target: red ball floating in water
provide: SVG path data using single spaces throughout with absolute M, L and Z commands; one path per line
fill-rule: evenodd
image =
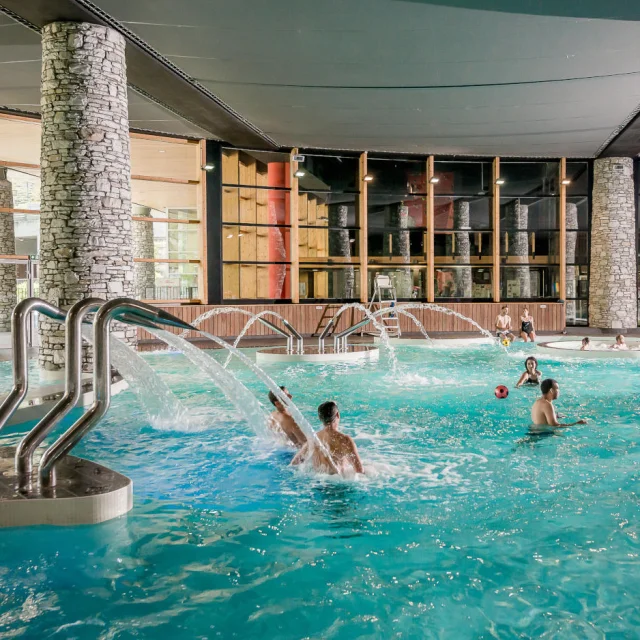
M 509 391 L 507 387 L 503 385 L 500 385 L 496 387 L 495 392 L 495 396 L 499 399 L 503 399 L 507 397 L 509 393 Z

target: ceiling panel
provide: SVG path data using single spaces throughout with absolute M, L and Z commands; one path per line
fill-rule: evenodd
M 38 33 L 0 13 L 0 106 L 5 108 L 31 112 L 40 112 L 41 39 Z M 128 93 L 130 127 L 170 134 L 198 137 L 213 137 L 211 133 L 207 132 L 150 99 L 130 89 Z
M 508 12 L 499 0 L 425 2 L 389 0 L 274 0 L 270 2 L 187 0 L 178 4 L 170 0 L 98 0 L 99 5 L 183 70 L 282 145 L 391 150 L 439 153 L 545 155 L 593 155 L 640 103 L 640 23 L 633 20 L 637 11 L 623 13 L 603 10 L 597 2 L 568 3 L 562 12 L 551 8 L 563 2 L 536 2 L 536 15 Z M 591 14 L 598 17 L 624 17 L 629 19 L 588 19 Z M 493 10 L 471 9 L 484 4 Z M 540 11 L 542 4 L 549 9 L 549 16 Z
M 636 3 L 604 3 L 599 0 L 357 0 L 272 0 L 268 2 L 212 0 L 94 0 L 95 4 L 282 146 L 345 148 L 447 154 L 593 156 L 638 107 L 640 99 L 640 6 Z M 0 44 L 0 104 L 32 110 L 38 105 L 39 46 L 36 34 L 20 37 L 21 26 L 4 19 L 0 24 L 7 38 Z M 130 93 L 131 127 L 202 136 L 205 132 L 141 95 Z

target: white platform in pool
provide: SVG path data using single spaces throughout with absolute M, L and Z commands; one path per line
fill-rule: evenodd
M 15 447 L 1 447 L 0 452 L 0 527 L 43 525 L 58 525 L 62 526 L 99 523 L 123 515 L 132 509 L 133 504 L 132 481 L 125 476 L 94 462 L 73 456 L 66 456 L 57 466 L 57 487 L 39 492 L 34 472 L 32 479 L 35 489 L 24 491 L 19 490 L 14 461 Z
M 348 349 L 345 351 L 334 352 L 333 346 L 326 346 L 323 352 L 319 352 L 318 347 L 314 346 L 306 345 L 303 353 L 288 353 L 285 347 L 280 347 L 258 350 L 256 357 L 258 363 L 289 362 L 337 362 L 374 361 L 379 359 L 379 347 L 372 345 L 348 345 Z
M 618 358 L 629 359 L 640 358 L 640 339 L 636 339 L 630 338 L 625 340 L 630 350 L 617 350 L 609 348 L 616 342 L 614 337 L 609 338 L 605 337 L 590 337 L 591 347 L 589 351 L 581 351 L 582 338 L 566 339 L 550 342 L 542 342 L 537 344 L 537 351 L 543 354 L 553 355 L 559 357 L 573 357 L 593 359 L 605 359 Z

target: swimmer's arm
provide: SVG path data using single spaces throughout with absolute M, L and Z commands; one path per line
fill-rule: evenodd
M 524 372 L 516 384 L 516 388 L 520 388 L 526 381 L 528 378 L 528 372 Z
M 291 462 L 291 466 L 296 466 L 304 462 L 306 456 L 308 452 L 308 443 L 306 443 L 298 452 L 294 457 Z
M 587 424 L 587 421 L 583 419 L 570 423 L 560 423 L 558 422 L 555 410 L 552 406 L 548 406 L 543 409 L 548 424 L 553 427 L 560 428 L 564 428 L 574 426 L 580 424 Z
M 360 458 L 357 449 L 355 442 L 351 441 L 350 443 L 351 449 L 349 456 L 351 460 L 354 469 L 356 473 L 365 474 L 364 469 Z

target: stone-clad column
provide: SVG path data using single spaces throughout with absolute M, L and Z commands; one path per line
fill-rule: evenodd
M 454 233 L 455 241 L 455 253 L 461 262 L 468 264 L 470 260 L 471 251 L 470 246 L 470 231 L 464 231 L 461 232 L 456 230 L 465 229 L 469 229 L 470 225 L 470 202 L 459 199 L 453 203 L 453 229 L 458 232 Z M 456 290 L 455 297 L 472 298 L 472 276 L 471 267 L 456 267 L 454 270 L 454 279 Z
M 528 264 L 528 257 L 529 253 L 527 228 L 528 226 L 528 206 L 521 204 L 517 199 L 506 206 L 506 230 L 508 233 L 508 254 L 510 258 L 514 258 L 524 266 L 513 266 L 510 260 L 507 264 L 512 272 L 515 274 L 519 284 L 519 298 L 531 298 L 530 271 Z
M 390 225 L 393 229 L 397 229 L 392 234 L 392 254 L 401 258 L 404 263 L 411 263 L 410 248 L 409 213 L 409 208 L 405 205 L 401 203 L 391 208 Z M 396 295 L 399 298 L 412 298 L 412 276 L 410 268 L 397 269 L 397 274 L 395 279 Z
M 10 323 L 11 313 L 17 302 L 16 279 L 16 264 L 0 264 L 0 332 L 7 332 L 11 330 Z M 0 213 L 0 254 L 9 255 L 15 255 L 14 216 L 9 213 Z M 13 199 L 12 184 L 7 178 L 7 168 L 0 168 L 0 207 L 7 208 L 13 208 Z
M 576 314 L 576 302 L 572 298 L 576 298 L 576 268 L 574 264 L 575 260 L 578 231 L 566 231 L 566 319 L 575 322 Z M 566 229 L 578 229 L 578 211 L 576 203 L 567 203 L 565 208 L 566 214 Z
M 41 295 L 54 304 L 65 307 L 89 296 L 108 298 L 134 295 L 133 270 L 128 113 L 124 38 L 111 28 L 91 24 L 58 22 L 46 25 L 42 31 L 42 88 L 41 217 L 41 242 L 40 285 Z M 57 370 L 63 367 L 64 334 L 59 325 L 43 319 L 40 325 L 41 340 L 40 363 L 46 370 Z M 130 341 L 135 341 L 135 328 L 121 326 L 118 331 Z
M 348 206 L 344 205 L 339 205 L 335 207 L 329 207 L 329 226 L 339 228 L 340 230 L 332 229 L 329 233 L 329 255 L 347 258 L 351 258 L 351 245 L 347 228 L 348 224 Z M 355 271 L 353 267 L 347 265 L 344 269 L 342 295 L 345 299 L 355 298 Z
M 633 158 L 602 158 L 594 161 L 594 179 L 592 209 L 589 306 L 589 326 L 607 329 L 624 329 L 636 327 L 638 323 L 637 315 L 635 215 L 633 165 Z
M 133 221 L 133 252 L 134 258 L 155 258 L 154 247 L 153 223 L 140 221 Z M 151 262 L 134 262 L 134 269 L 135 276 L 134 281 L 135 296 L 139 299 L 144 299 L 155 298 L 154 287 L 155 289 L 155 264 Z M 141 217 L 150 217 L 151 209 L 144 207 L 139 207 L 135 214 Z

